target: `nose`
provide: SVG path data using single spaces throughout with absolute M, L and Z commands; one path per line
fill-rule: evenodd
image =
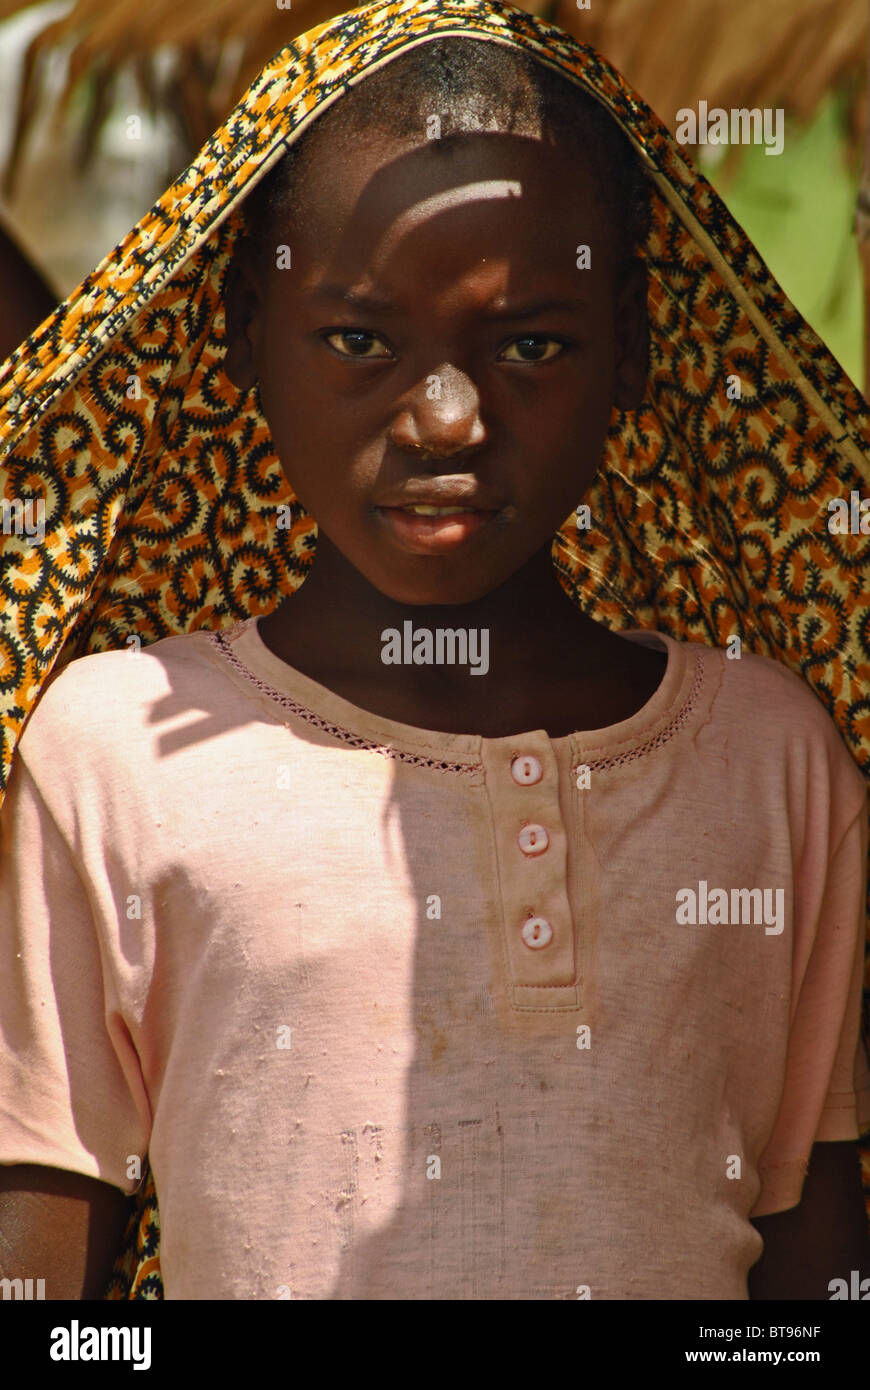
M 485 441 L 487 433 L 480 414 L 480 395 L 468 375 L 451 364 L 445 364 L 420 380 L 404 399 L 401 410 L 391 430 L 392 442 L 401 448 L 421 449 L 435 456 L 445 457 L 476 447 Z

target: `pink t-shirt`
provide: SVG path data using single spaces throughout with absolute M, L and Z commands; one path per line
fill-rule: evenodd
M 42 1163 L 94 1176 L 132 1193 L 143 1154 L 150 1154 L 161 1213 L 161 1260 L 167 1298 L 238 1299 L 742 1299 L 762 1242 L 747 1218 L 795 1206 L 813 1141 L 855 1139 L 870 1123 L 870 1079 L 859 1029 L 866 861 L 866 785 L 820 701 L 781 664 L 643 633 L 623 635 L 667 649 L 665 680 L 640 713 L 610 728 L 552 739 L 540 728 L 500 739 L 426 731 L 367 713 L 277 659 L 249 620 L 220 635 L 202 632 L 74 661 L 46 688 L 24 732 L 0 821 L 0 1163 Z

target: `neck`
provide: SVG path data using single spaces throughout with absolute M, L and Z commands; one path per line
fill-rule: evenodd
M 262 624 L 287 662 L 321 678 L 328 675 L 351 675 L 363 683 L 380 684 L 395 668 L 383 662 L 384 632 L 393 630 L 402 635 L 409 621 L 415 631 L 446 629 L 486 629 L 489 659 L 501 682 L 523 682 L 547 672 L 564 673 L 574 653 L 597 650 L 610 634 L 577 610 L 560 585 L 551 559 L 549 543 L 501 586 L 473 602 L 459 605 L 412 605 L 395 602 L 378 591 L 320 533 L 315 563 L 301 588 L 281 604 Z M 442 694 L 453 686 L 468 693 L 468 668 L 455 665 L 409 665 L 403 674 L 416 689 Z M 486 695 L 491 699 L 491 690 L 482 682 Z

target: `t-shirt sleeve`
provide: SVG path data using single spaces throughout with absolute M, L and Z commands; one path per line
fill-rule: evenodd
M 138 1057 L 122 1013 L 105 923 L 100 921 L 93 887 L 77 864 L 75 849 L 76 829 L 89 806 L 71 807 L 65 799 L 61 826 L 49 803 L 58 803 L 48 769 L 61 763 L 70 735 L 60 739 L 56 719 L 42 716 L 38 705 L 20 739 L 0 817 L 0 1163 L 47 1165 L 98 1178 L 131 1194 L 139 1185 L 135 1157 L 143 1168 L 150 1134 L 150 1109 Z
M 815 931 L 796 932 L 791 1016 L 784 1090 L 773 1130 L 758 1164 L 762 1189 L 750 1216 L 757 1217 L 787 1210 L 799 1204 L 812 1147 L 815 1142 L 857 1140 L 870 1126 L 870 1068 L 861 1030 L 861 996 L 865 954 L 868 821 L 865 797 L 840 837 L 824 871 L 799 873 L 795 884 L 796 910 L 805 929 L 815 920 Z M 855 764 L 847 770 L 854 779 Z

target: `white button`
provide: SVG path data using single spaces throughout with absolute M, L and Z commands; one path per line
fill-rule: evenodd
M 553 932 L 549 923 L 546 919 L 539 917 L 528 918 L 523 926 L 522 936 L 526 945 L 533 949 L 544 947 L 552 940 Z
M 522 827 L 518 836 L 518 842 L 520 847 L 525 854 L 531 857 L 539 855 L 547 850 L 549 843 L 549 835 L 545 828 L 537 824 L 530 824 Z
M 543 773 L 542 765 L 538 759 L 532 755 L 519 755 L 512 760 L 511 771 L 515 782 L 521 785 L 529 785 L 537 783 L 541 780 Z

